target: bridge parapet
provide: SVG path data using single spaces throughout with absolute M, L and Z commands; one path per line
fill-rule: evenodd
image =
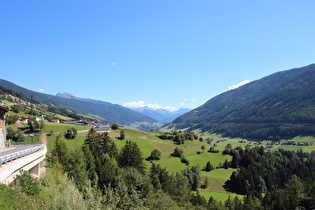
M 42 150 L 46 147 L 45 146 L 43 143 L 42 145 L 33 147 L 31 148 L 16 152 L 15 152 L 1 156 L 0 157 L 0 167 L 2 168 L 3 163 L 4 164 L 8 164 L 6 163 L 11 162 L 18 159 L 22 157 L 24 157 L 40 150 Z
M 0 170 L 0 183 L 7 184 L 7 185 L 11 183 L 15 179 L 16 175 L 20 174 L 20 170 L 28 171 L 32 174 L 39 178 L 40 176 L 40 169 L 43 168 L 43 163 L 45 156 L 47 152 L 46 145 L 42 144 L 41 145 L 25 146 L 14 146 L 15 150 L 8 151 L 7 151 L 5 155 L 0 156 L 0 161 L 1 165 Z M 18 147 L 22 148 L 27 147 L 31 147 L 26 149 L 21 149 L 21 151 L 15 151 Z

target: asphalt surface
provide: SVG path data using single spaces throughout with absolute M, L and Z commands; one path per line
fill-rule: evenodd
M 4 148 L 0 148 L 0 156 L 4 156 L 10 154 L 28 149 L 40 146 L 41 145 L 20 145 L 18 146 L 14 145 L 14 146 L 7 148 L 9 147 Z

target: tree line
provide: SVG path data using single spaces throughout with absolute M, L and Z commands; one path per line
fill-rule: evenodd
M 315 174 L 315 157 L 314 153 L 310 154 L 301 151 L 295 152 L 288 151 L 281 149 L 275 152 L 265 151 L 263 147 L 247 148 L 237 147 L 229 153 L 233 156 L 230 167 L 239 169 L 234 172 L 224 186 L 230 191 L 257 198 L 263 205 L 279 206 L 282 209 L 290 209 L 299 206 L 303 206 L 307 208 L 311 205 L 314 206 L 311 201 L 315 197 L 309 193 L 309 190 L 315 190 L 314 180 Z M 292 190 L 293 184 L 297 186 L 297 181 L 299 186 L 304 186 L 304 188 L 296 189 L 300 191 L 307 190 L 307 194 L 304 194 L 303 198 L 299 197 L 293 198 L 283 192 L 287 190 Z M 295 202 L 295 205 L 289 208 L 288 207 L 284 200 L 290 200 L 290 203 Z M 311 186 L 305 189 L 309 182 L 314 182 Z M 272 201 L 273 196 L 277 197 L 278 201 Z
M 240 137 L 248 139 L 266 139 L 270 140 L 275 141 L 286 138 L 292 138 L 296 136 L 310 136 L 315 134 L 315 125 L 311 124 L 299 124 L 277 123 L 257 123 L 253 124 L 249 123 L 203 123 L 196 127 L 194 125 L 191 129 L 201 128 L 203 133 L 204 132 L 220 133 L 224 136 L 235 137 Z

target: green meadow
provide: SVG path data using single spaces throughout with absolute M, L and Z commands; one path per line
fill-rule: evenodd
M 160 165 L 162 168 L 166 168 L 171 173 L 175 173 L 183 170 L 187 168 L 187 165 L 183 164 L 179 158 L 170 156 L 176 147 L 177 147 L 183 150 L 185 156 L 189 162 L 189 166 L 193 166 L 199 164 L 202 170 L 209 160 L 214 167 L 217 167 L 221 163 L 223 164 L 225 160 L 231 161 L 232 157 L 228 155 L 223 155 L 221 149 L 219 153 L 210 153 L 206 151 L 210 148 L 209 144 L 195 140 L 193 141 L 187 140 L 184 145 L 177 145 L 171 140 L 162 140 L 157 137 L 155 133 L 146 132 L 123 128 L 126 136 L 125 140 L 119 140 L 121 129 L 113 130 L 109 134 L 117 146 L 119 148 L 125 145 L 126 139 L 137 143 L 142 152 L 145 159 L 148 158 L 153 150 L 157 149 L 161 151 L 162 155 L 160 160 L 153 162 Z M 220 201 L 225 201 L 228 197 L 228 195 L 237 195 L 226 192 L 223 186 L 226 180 L 228 180 L 232 173 L 236 169 L 216 169 L 211 172 L 201 171 L 202 184 L 207 176 L 210 181 L 210 186 L 206 189 L 201 189 L 201 194 L 205 196 L 206 200 L 212 196 Z M 151 163 L 147 160 L 147 170 L 149 170 Z M 204 151 L 200 148 L 203 146 L 206 148 Z
M 160 165 L 162 168 L 166 168 L 171 173 L 175 173 L 186 169 L 188 166 L 182 163 L 180 159 L 171 155 L 176 147 L 181 148 L 189 162 L 189 166 L 193 166 L 199 164 L 202 170 L 205 167 L 208 161 L 215 167 L 216 167 L 225 162 L 225 160 L 231 161 L 232 157 L 228 155 L 223 155 L 222 152 L 227 144 L 231 144 L 233 148 L 237 146 L 258 146 L 266 144 L 270 142 L 252 142 L 239 138 L 223 138 L 222 136 L 214 134 L 208 135 L 203 135 L 203 138 L 209 138 L 213 140 L 210 144 L 215 144 L 220 153 L 209 153 L 208 151 L 211 145 L 205 142 L 201 142 L 198 140 L 191 141 L 187 140 L 184 145 L 177 145 L 171 140 L 162 140 L 157 137 L 158 134 L 153 132 L 148 132 L 125 128 L 110 131 L 109 135 L 119 149 L 124 146 L 127 140 L 136 142 L 141 151 L 144 158 L 148 158 L 154 149 L 158 149 L 162 154 L 161 159 L 153 162 Z M 225 183 L 236 169 L 227 169 L 219 168 L 209 172 L 203 171 L 201 172 L 202 184 L 207 176 L 210 183 L 209 187 L 205 189 L 200 189 L 200 194 L 208 200 L 211 196 L 219 201 L 223 202 L 228 199 L 229 195 L 233 200 L 236 195 L 242 200 L 243 196 L 228 192 L 224 188 Z M 47 134 L 51 129 L 55 132 L 63 132 L 73 125 L 47 123 L 45 127 Z M 67 140 L 71 148 L 75 149 L 83 145 L 87 133 L 79 133 L 75 140 Z M 314 150 L 315 144 L 308 146 L 300 146 L 282 145 L 278 144 L 274 149 L 281 148 L 285 148 L 291 150 L 296 150 L 301 147 L 308 152 Z M 47 135 L 48 151 L 52 148 L 56 137 Z M 296 141 L 314 141 L 313 137 L 306 138 L 306 137 L 295 138 Z M 74 126 L 78 130 L 86 130 L 89 128 L 85 126 Z M 125 136 L 124 140 L 119 139 L 121 130 L 124 130 Z M 151 161 L 146 161 L 147 170 L 148 172 L 151 166 Z M 228 141 L 220 142 L 217 141 L 221 139 L 225 139 Z M 200 149 L 205 145 L 205 150 Z
M 51 131 L 56 132 L 66 132 L 69 128 L 73 127 L 77 130 L 79 131 L 84 130 L 88 130 L 91 128 L 88 126 L 77 126 L 72 124 L 68 124 L 56 123 L 45 122 L 44 129 L 43 128 L 43 133 L 50 133 Z

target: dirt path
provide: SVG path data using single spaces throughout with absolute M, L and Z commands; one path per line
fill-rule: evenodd
M 42 166 L 40 170 L 42 171 L 40 173 L 42 178 L 43 177 L 46 175 L 46 166 L 47 168 L 46 161 L 46 157 L 43 162 L 43 168 Z M 47 138 L 46 133 L 41 133 L 41 140 L 47 147 Z
M 24 133 L 26 129 L 26 127 L 18 120 L 16 123 L 18 127 L 18 129 L 19 129 Z
M 41 136 L 41 140 L 46 146 L 47 144 L 47 142 L 46 133 L 42 133 Z

